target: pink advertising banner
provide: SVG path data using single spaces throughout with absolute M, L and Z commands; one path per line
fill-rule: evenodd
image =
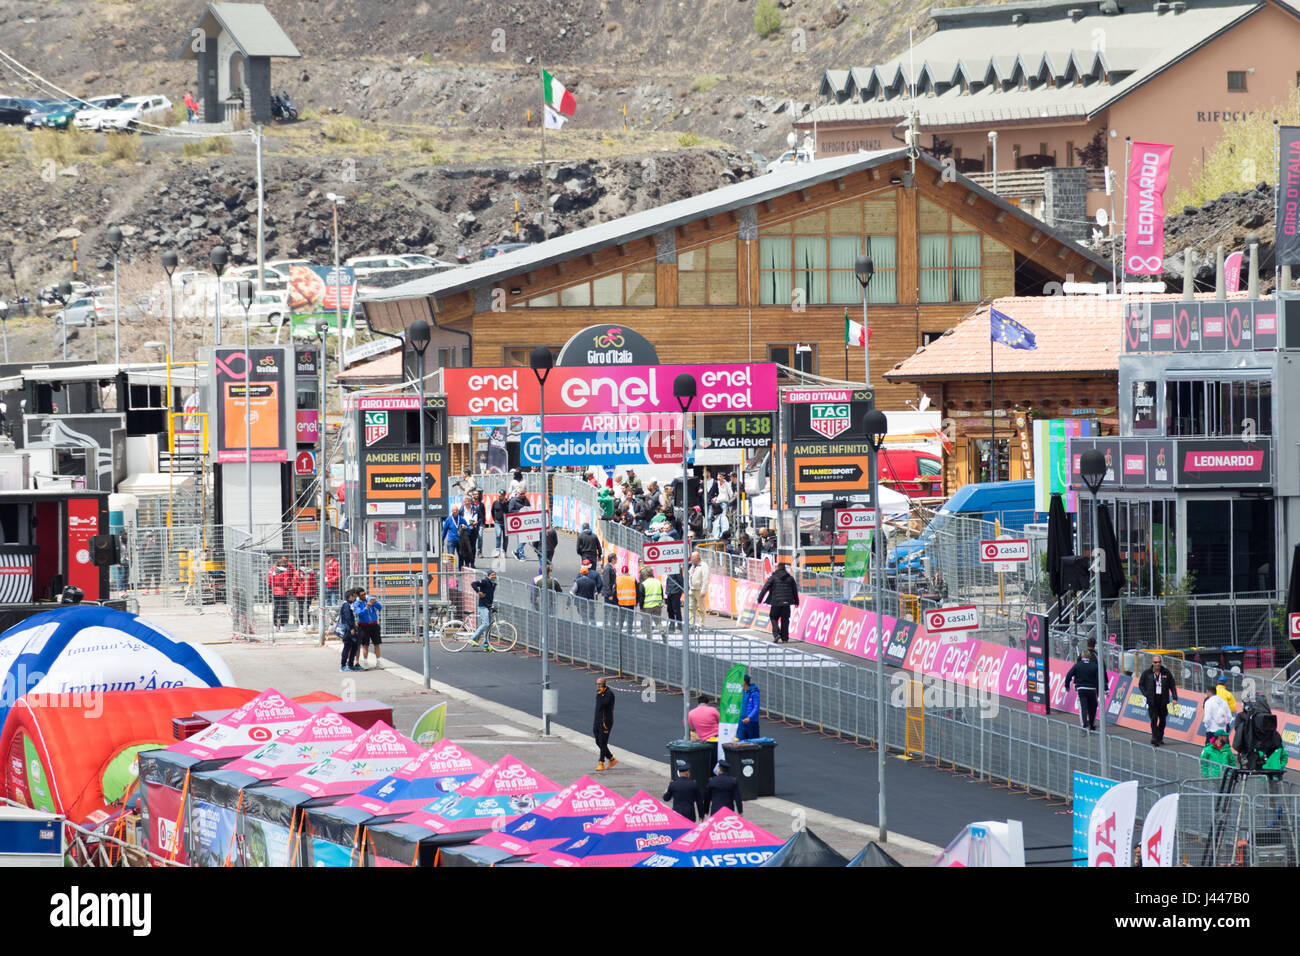
M 678 374 L 691 374 L 698 390 L 691 410 L 705 413 L 769 411 L 777 409 L 776 365 L 771 363 L 717 364 L 553 368 L 546 382 L 547 415 L 616 415 L 664 413 L 680 413 L 680 407 L 673 395 L 673 382 Z M 512 368 L 444 369 L 449 415 L 539 414 L 540 408 L 538 383 L 530 369 Z
M 1124 256 L 1124 273 L 1134 275 L 1159 275 L 1163 273 L 1164 209 L 1164 191 L 1169 180 L 1172 146 L 1133 141 L 1127 175 Z

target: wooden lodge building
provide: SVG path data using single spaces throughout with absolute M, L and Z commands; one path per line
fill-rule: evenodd
M 426 368 L 469 362 L 478 367 L 526 365 L 529 351 L 541 343 L 557 350 L 577 331 L 601 322 L 619 322 L 641 333 L 655 345 L 662 363 L 775 361 L 820 376 L 861 381 L 863 353 L 844 346 L 844 314 L 862 321 L 862 290 L 854 275 L 855 259 L 868 250 L 876 270 L 868 287 L 872 361 L 881 407 L 900 410 L 921 394 L 910 381 L 882 381 L 879 376 L 989 301 L 1004 296 L 1036 296 L 1051 282 L 1109 280 L 1109 263 L 962 176 L 946 175 L 938 160 L 899 149 L 835 157 L 790 167 L 372 294 L 363 303 L 368 322 L 378 331 L 399 332 L 419 317 L 435 326 Z

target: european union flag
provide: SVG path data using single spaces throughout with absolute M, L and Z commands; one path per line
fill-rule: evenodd
M 1005 314 L 995 309 L 991 309 L 990 316 L 991 340 L 1015 349 L 1030 350 L 1036 349 L 1035 335 L 1027 328 Z

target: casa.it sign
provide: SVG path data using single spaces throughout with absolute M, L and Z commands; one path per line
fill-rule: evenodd
M 726 364 L 628 366 L 615 368 L 555 367 L 546 381 L 546 409 L 553 414 L 620 414 L 682 411 L 673 393 L 674 379 L 680 374 L 690 374 L 696 382 L 696 396 L 689 410 L 703 413 L 769 411 L 777 407 L 776 365 L 772 363 Z M 467 416 L 537 414 L 541 411 L 538 382 L 531 370 L 522 368 L 444 369 L 449 414 Z

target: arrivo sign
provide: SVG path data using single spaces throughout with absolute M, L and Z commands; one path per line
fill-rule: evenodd
M 931 633 L 938 633 L 979 629 L 977 606 L 972 605 L 943 608 L 939 608 L 925 612 L 925 627 Z
M 673 391 L 674 377 L 685 372 L 694 376 L 698 390 L 692 409 L 701 412 L 771 411 L 777 407 L 776 365 L 772 363 L 722 364 L 554 368 L 546 382 L 547 411 L 554 414 L 591 415 L 681 412 Z M 450 415 L 538 414 L 541 409 L 536 379 L 530 370 L 521 368 L 444 369 L 444 381 Z
M 680 565 L 684 559 L 685 547 L 683 542 L 658 542 L 643 544 L 643 563 L 651 565 Z
M 543 530 L 543 511 L 537 510 L 535 511 L 521 511 L 505 514 L 505 529 L 507 534 L 515 534 L 536 533 Z
M 1021 562 L 1028 561 L 1030 556 L 1028 539 L 999 539 L 980 541 L 980 558 L 982 562 Z

